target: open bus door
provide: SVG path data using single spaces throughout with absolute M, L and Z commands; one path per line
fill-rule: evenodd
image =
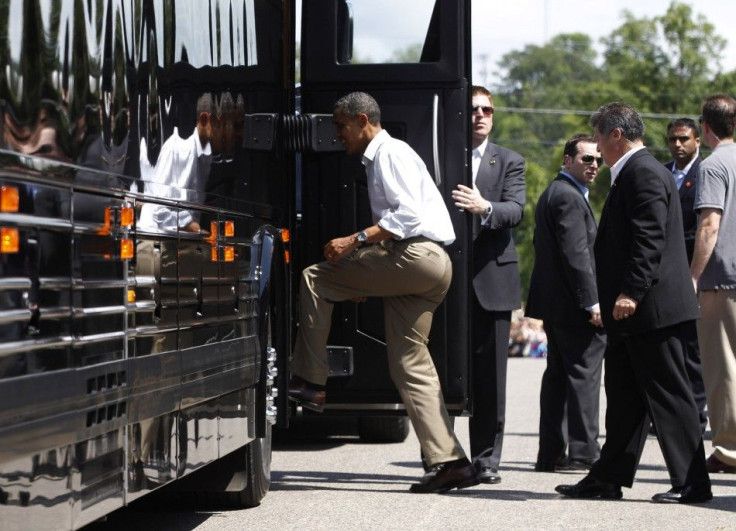
M 453 207 L 450 193 L 460 183 L 468 183 L 470 173 L 468 168 L 470 80 L 470 1 L 449 1 L 384 2 L 379 10 L 373 0 L 311 0 L 302 4 L 301 112 L 331 114 L 336 99 L 355 90 L 371 93 L 381 106 L 383 127 L 393 136 L 409 143 L 425 162 L 449 208 L 457 238 L 448 249 L 453 265 L 453 283 L 445 300 L 435 314 L 429 346 L 440 377 L 448 410 L 455 415 L 466 411 L 469 397 L 469 305 L 471 234 L 468 216 Z M 335 306 L 330 340 L 331 374 L 327 387 L 327 412 L 342 414 L 403 414 L 403 405 L 390 379 L 385 349 L 383 307 L 381 299 L 370 299 L 364 303 L 343 303 Z M 302 216 L 299 259 L 294 271 L 321 260 L 323 245 L 332 238 L 347 235 L 372 224 L 364 169 L 358 157 L 347 157 L 344 152 L 305 153 L 302 159 Z M 418 19 L 416 44 L 400 51 L 409 52 L 402 62 L 381 62 L 369 59 L 380 53 L 382 20 Z

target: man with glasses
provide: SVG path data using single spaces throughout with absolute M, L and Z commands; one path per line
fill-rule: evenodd
M 505 423 L 506 381 L 511 312 L 521 306 L 521 293 L 518 257 L 512 235 L 512 228 L 521 222 L 525 202 L 524 159 L 517 153 L 489 142 L 488 137 L 492 128 L 494 111 L 492 94 L 485 87 L 473 86 L 472 91 L 472 165 L 473 187 L 461 185 L 452 193 L 454 204 L 473 217 L 473 249 L 472 356 L 472 416 L 469 422 L 469 431 L 472 457 L 480 481 L 484 483 L 498 483 L 502 480 L 498 472 L 501 455 Z
M 536 207 L 534 241 L 535 257 L 526 309 L 527 316 L 543 320 L 548 342 L 547 366 L 542 379 L 540 398 L 539 449 L 535 471 L 546 472 L 587 470 L 599 456 L 599 405 L 602 365 L 606 339 L 602 326 L 596 285 L 593 249 L 597 228 L 594 214 L 588 202 L 589 186 L 597 176 L 602 160 L 594 139 L 590 135 L 576 134 L 564 145 L 563 167 L 540 197 Z
M 667 131 L 668 146 L 673 160 L 665 163 L 665 167 L 672 172 L 678 191 L 682 212 L 684 233 L 688 264 L 692 262 L 696 228 L 697 228 L 697 216 L 693 207 L 696 194 L 696 175 L 702 159 L 699 154 L 700 140 L 700 131 L 695 121 L 690 118 L 684 117 L 672 121 L 668 124 Z M 701 430 L 704 434 L 707 426 L 706 399 L 702 373 L 696 323 L 692 321 L 684 324 L 682 342 L 685 355 L 685 364 L 699 415 Z
M 607 398 L 606 440 L 588 475 L 575 485 L 560 485 L 555 489 L 566 497 L 617 499 L 622 497 L 622 486 L 631 487 L 647 436 L 650 418 L 655 427 L 672 486 L 669 491 L 655 495 L 652 501 L 660 503 L 701 503 L 712 499 L 711 485 L 706 469 L 703 441 L 696 408 L 685 369 L 681 337 L 682 324 L 698 317 L 697 301 L 692 290 L 682 289 L 690 280 L 682 228 L 682 215 L 675 183 L 670 173 L 646 149 L 643 143 L 644 125 L 640 115 L 630 106 L 616 102 L 601 106 L 591 118 L 595 138 L 604 160 L 610 166 L 612 184 L 604 205 L 594 246 L 598 292 L 602 319 L 607 335 L 605 362 L 605 386 Z
M 734 347 L 736 343 L 736 248 L 734 237 L 736 230 L 736 144 L 733 139 L 736 122 L 736 99 L 724 94 L 718 94 L 706 98 L 702 110 L 702 139 L 714 151 L 699 167 L 697 179 L 697 192 L 694 207 L 700 216 L 691 268 L 692 280 L 699 294 L 701 317 L 698 323 L 698 332 L 702 355 L 701 359 L 712 434 L 713 453 L 708 457 L 707 468 L 710 473 L 736 473 L 736 357 Z

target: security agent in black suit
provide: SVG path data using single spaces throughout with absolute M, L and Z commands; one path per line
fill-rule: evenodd
M 471 453 L 480 481 L 484 483 L 497 483 L 502 480 L 498 472 L 501 455 L 505 422 L 506 382 L 511 311 L 520 307 L 521 293 L 518 257 L 512 236 L 512 228 L 521 222 L 525 202 L 524 159 L 515 152 L 487 141 L 493 122 L 493 101 L 491 93 L 483 87 L 474 86 L 472 92 L 473 189 L 460 185 L 452 194 L 455 205 L 473 216 L 473 252 L 472 353 L 472 416 L 469 422 Z
M 600 457 L 586 477 L 575 485 L 560 485 L 555 489 L 565 496 L 577 498 L 621 498 L 621 486 L 631 487 L 647 435 L 649 419 L 654 423 L 672 486 L 668 492 L 656 494 L 652 501 L 664 503 L 698 503 L 712 499 L 711 487 L 705 463 L 704 448 L 697 413 L 686 371 L 680 338 L 682 323 L 698 318 L 698 308 L 693 291 L 684 288 L 690 278 L 682 234 L 682 217 L 676 187 L 671 175 L 643 146 L 644 124 L 635 109 L 621 103 L 610 103 L 599 108 L 591 118 L 599 148 L 606 163 L 611 167 L 612 185 L 603 209 L 594 248 L 602 320 L 609 337 L 605 358 L 605 386 L 607 395 L 606 438 Z
M 607 338 L 602 327 L 596 284 L 593 248 L 597 230 L 596 219 L 587 199 L 588 187 L 595 179 L 602 161 L 594 139 L 589 135 L 577 134 L 566 143 L 563 154 L 564 167 L 539 198 L 536 209 L 534 238 L 535 258 L 525 315 L 543 320 L 548 342 L 547 366 L 542 379 L 540 398 L 539 450 L 535 470 L 543 472 L 587 470 L 599 456 L 599 404 L 602 366 Z
M 696 194 L 696 177 L 698 168 L 702 160 L 699 154 L 700 138 L 699 128 L 695 121 L 689 118 L 679 118 L 669 123 L 667 130 L 669 150 L 674 159 L 664 164 L 672 173 L 678 188 L 683 220 L 683 226 L 688 263 L 692 262 L 695 236 L 698 220 L 693 208 Z M 695 322 L 684 323 L 682 340 L 685 357 L 685 365 L 698 411 L 702 433 L 706 430 L 707 424 L 706 399 L 701 367 L 700 352 Z

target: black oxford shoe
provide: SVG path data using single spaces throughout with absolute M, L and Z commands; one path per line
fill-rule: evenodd
M 622 498 L 622 492 L 620 486 L 598 480 L 588 475 L 575 485 L 559 485 L 554 489 L 559 493 L 570 498 L 589 499 L 597 498 L 604 499 L 618 499 Z
M 429 471 L 425 473 L 420 483 L 412 484 L 410 488 L 410 492 L 415 493 L 442 493 L 454 489 L 460 489 L 473 486 L 479 484 L 474 466 L 466 458 L 456 460 L 432 466 Z
M 566 462 L 561 464 L 556 467 L 556 472 L 586 472 L 590 470 L 594 461 L 595 460 L 589 459 L 568 459 Z
M 294 376 L 290 381 L 288 393 L 289 399 L 298 403 L 303 407 L 320 413 L 324 410 L 324 406 L 326 398 L 325 390 L 319 388 L 315 385 L 308 382 L 298 377 Z
M 667 492 L 654 495 L 651 499 L 656 503 L 674 503 L 689 504 L 706 502 L 712 500 L 713 497 L 710 484 L 696 484 L 683 487 L 674 487 Z
M 477 474 L 477 478 L 480 483 L 489 484 L 497 484 L 501 482 L 501 477 L 496 469 L 488 467 L 481 467 Z

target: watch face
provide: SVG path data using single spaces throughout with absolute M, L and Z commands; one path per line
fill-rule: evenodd
M 363 231 L 362 231 L 357 234 L 357 240 L 360 242 L 365 242 L 367 239 L 367 234 Z

